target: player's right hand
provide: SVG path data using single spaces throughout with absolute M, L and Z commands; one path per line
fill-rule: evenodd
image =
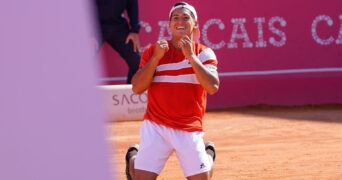
M 164 55 L 169 49 L 169 46 L 167 41 L 165 40 L 160 40 L 156 42 L 155 47 L 154 53 L 153 56 L 158 59 L 161 59 Z

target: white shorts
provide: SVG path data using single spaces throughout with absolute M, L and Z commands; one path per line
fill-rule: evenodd
M 173 151 L 175 152 L 185 176 L 186 177 L 198 174 L 209 171 L 212 167 L 212 163 L 209 158 L 205 150 L 205 146 L 203 140 L 204 132 L 189 132 L 177 130 L 160 125 L 145 119 L 140 130 L 140 138 L 139 150 L 136 157 L 134 166 L 136 170 L 137 169 L 153 172 L 159 175 L 165 165 L 167 160 Z

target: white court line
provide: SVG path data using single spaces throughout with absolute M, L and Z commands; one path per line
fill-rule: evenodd
M 292 69 L 274 70 L 270 70 L 252 71 L 247 71 L 231 72 L 227 72 L 219 73 L 219 76 L 248 76 L 261 75 L 265 75 L 284 74 L 289 74 L 308 73 L 312 73 L 331 72 L 342 72 L 342 68 L 309 68 L 305 69 Z
M 307 73 L 313 73 L 338 72 L 342 72 L 342 68 L 332 67 L 330 68 L 316 68 L 296 69 L 290 69 L 270 70 L 250 71 L 225 72 L 223 72 L 219 73 L 219 76 L 222 77 L 243 76 L 247 76 L 264 75 L 286 74 L 290 74 Z M 119 81 L 126 80 L 126 77 L 107 77 L 103 78 L 100 78 L 100 81 L 104 82 L 107 81 Z

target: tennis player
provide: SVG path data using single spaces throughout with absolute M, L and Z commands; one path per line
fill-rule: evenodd
M 206 109 L 206 102 L 207 94 L 213 94 L 217 92 L 219 88 L 219 79 L 217 69 L 218 62 L 215 54 L 213 50 L 197 42 L 200 35 L 197 12 L 193 6 L 185 2 L 178 2 L 172 7 L 169 13 L 169 26 L 172 32 L 172 36 L 171 40 L 159 40 L 154 44 L 149 47 L 143 52 L 138 72 L 134 76 L 132 80 L 133 91 L 138 94 L 148 91 L 148 100 L 147 109 L 144 115 L 144 119 L 140 132 L 140 143 L 131 145 L 128 149 L 126 156 L 126 171 L 127 179 L 143 180 L 153 180 L 158 177 L 171 153 L 175 152 L 185 176 L 189 180 L 206 179 L 210 179 L 212 175 L 213 165 L 216 156 L 214 144 L 210 142 L 203 143 L 204 132 L 202 120 Z

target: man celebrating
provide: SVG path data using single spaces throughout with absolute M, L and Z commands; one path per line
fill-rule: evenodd
M 206 93 L 213 94 L 219 90 L 219 81 L 217 69 L 217 61 L 216 56 L 213 50 L 197 42 L 200 34 L 199 30 L 197 13 L 194 7 L 184 2 L 179 2 L 172 7 L 169 14 L 170 21 L 169 26 L 172 32 L 172 36 L 171 40 L 160 40 L 146 49 L 142 56 L 138 72 L 134 76 L 132 80 L 133 91 L 139 94 L 148 89 L 148 103 L 140 133 L 141 137 L 140 143 L 129 147 L 126 156 L 126 174 L 129 179 L 156 179 L 162 170 L 169 156 L 174 151 L 181 165 L 184 174 L 189 180 L 204 179 L 209 179 L 212 175 L 212 169 L 216 154 L 214 144 L 210 142 L 204 143 L 202 121 L 206 108 Z

